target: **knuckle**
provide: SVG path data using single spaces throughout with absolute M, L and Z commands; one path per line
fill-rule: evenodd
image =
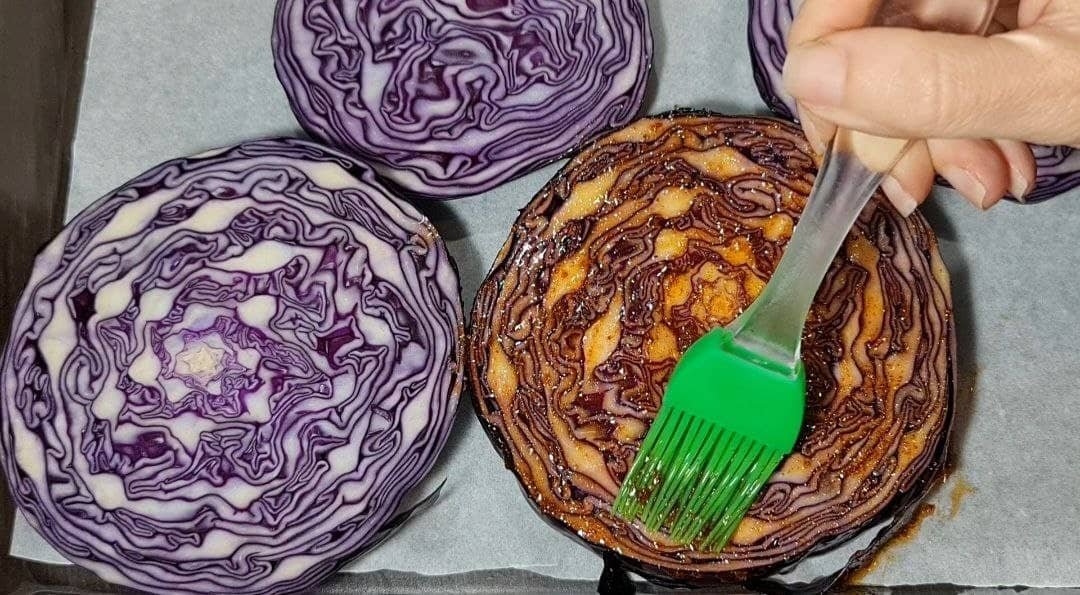
M 968 97 L 957 70 L 955 61 L 947 59 L 941 52 L 929 52 L 925 62 L 926 70 L 921 77 L 923 84 L 922 100 L 916 103 L 917 112 L 916 117 L 921 124 L 928 129 L 946 131 L 956 130 L 968 124 L 967 119 L 971 117 L 971 110 L 965 108 Z

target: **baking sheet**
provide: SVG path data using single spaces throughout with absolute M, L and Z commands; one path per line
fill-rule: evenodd
M 1080 393 L 1073 374 L 1079 367 L 1080 286 L 1072 273 L 1080 250 L 1080 191 L 1039 206 L 1004 205 L 983 216 L 947 191 L 942 191 L 925 211 L 932 219 L 953 276 L 961 372 L 953 472 L 931 497 L 935 510 L 909 538 L 888 548 L 862 582 L 882 585 L 925 584 L 1062 586 L 1080 585 L 1080 473 L 1074 459 L 1080 451 Z M 68 217 L 113 188 L 161 161 L 252 138 L 300 134 L 274 73 L 269 40 L 274 3 L 269 0 L 196 0 L 192 1 L 98 0 L 75 140 Z M 347 571 L 398 570 L 437 575 L 486 569 L 519 568 L 558 578 L 597 579 L 602 567 L 600 559 L 544 523 L 529 507 L 464 400 L 451 441 L 421 492 L 447 479 L 444 497 L 385 544 L 348 566 Z M 647 111 L 656 113 L 676 106 L 703 107 L 733 113 L 764 112 L 753 85 L 745 37 L 746 5 L 743 0 L 654 0 L 650 3 L 657 49 Z M 460 268 L 466 309 L 518 211 L 557 169 L 557 163 L 478 197 L 446 203 L 420 205 L 441 231 Z M 12 538 L 11 555 L 51 563 L 65 563 L 19 516 Z

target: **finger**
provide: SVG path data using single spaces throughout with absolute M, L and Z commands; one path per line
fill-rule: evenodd
M 912 145 L 883 182 L 881 187 L 892 203 L 903 216 L 908 217 L 928 197 L 932 189 L 934 180 L 934 170 L 926 141 L 918 141 Z
M 1060 124 L 1061 113 L 1080 113 L 1080 94 L 1076 94 L 1067 69 L 1050 63 L 1047 57 L 1051 45 L 1019 31 L 988 38 L 895 28 L 870 28 L 834 33 L 820 41 L 792 48 L 784 68 L 784 85 L 791 94 L 819 116 L 843 126 L 887 136 L 917 138 L 963 137 L 968 138 L 1012 138 L 1054 144 L 1075 143 L 1076 132 Z M 1068 49 L 1065 54 L 1074 53 L 1080 63 L 1080 52 Z
M 994 140 L 995 144 L 1004 157 L 1009 168 L 1010 181 L 1009 186 L 1009 193 L 1020 202 L 1024 202 L 1029 191 L 1035 186 L 1037 171 L 1036 161 L 1029 145 L 1023 142 L 1008 140 Z
M 1018 4 L 1017 25 L 1018 28 L 1027 28 L 1038 22 L 1045 16 L 1049 9 L 1053 0 L 1023 0 Z
M 814 151 L 820 155 L 824 154 L 828 144 L 834 135 L 836 130 L 835 125 L 828 121 L 820 118 L 799 104 L 797 104 L 797 113 L 799 121 Z
M 1010 184 L 1009 167 L 1003 154 L 992 141 L 961 139 L 936 139 L 927 142 L 934 168 L 961 194 L 971 203 L 982 210 L 987 210 L 1002 199 Z

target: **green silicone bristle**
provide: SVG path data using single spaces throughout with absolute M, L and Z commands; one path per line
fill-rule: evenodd
M 727 544 L 761 489 L 786 454 L 790 452 L 801 428 L 805 401 L 805 378 L 801 364 L 794 376 L 733 344 L 727 330 L 716 329 L 697 342 L 685 353 L 672 375 L 662 406 L 613 504 L 614 514 L 627 520 L 639 520 L 648 531 L 666 531 L 672 541 L 706 550 L 719 550 Z

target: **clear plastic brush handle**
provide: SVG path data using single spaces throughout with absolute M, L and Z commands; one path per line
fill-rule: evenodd
M 883 180 L 912 144 L 911 140 L 880 137 L 840 128 L 829 147 L 806 207 L 773 277 L 756 301 L 727 328 L 733 336 L 734 343 L 779 365 L 787 365 L 794 375 L 798 362 L 802 331 L 814 296 L 833 258 L 843 243 L 854 222 Z M 884 0 L 879 7 L 872 25 L 984 35 L 998 5 L 997 0 Z

